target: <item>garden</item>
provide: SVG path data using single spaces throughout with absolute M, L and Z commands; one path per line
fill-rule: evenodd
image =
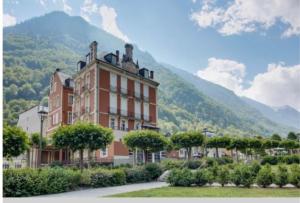
M 113 166 L 95 166 L 89 165 L 85 169 L 82 160 L 82 151 L 86 149 L 93 150 L 104 147 L 111 143 L 113 139 L 112 131 L 97 125 L 80 123 L 69 126 L 62 126 L 55 131 L 52 137 L 52 145 L 58 148 L 69 148 L 73 151 L 79 151 L 81 161 L 79 167 L 56 164 L 36 169 L 29 168 L 15 169 L 6 169 L 3 173 L 3 192 L 5 197 L 23 197 L 59 193 L 87 188 L 95 188 L 115 186 L 161 180 L 169 183 L 170 187 L 166 187 L 117 195 L 115 196 L 155 196 L 159 197 L 168 196 L 193 196 L 206 197 L 237 196 L 241 197 L 252 196 L 300 196 L 300 167 L 299 142 L 289 136 L 285 140 L 275 135 L 270 138 L 255 137 L 249 138 L 233 136 L 217 136 L 207 139 L 202 133 L 193 131 L 177 133 L 168 138 L 158 132 L 146 130 L 130 131 L 123 140 L 127 147 L 133 151 L 137 149 L 142 151 L 145 155 L 163 150 L 168 151 L 184 149 L 188 152 L 185 160 L 164 159 L 159 163 L 147 163 L 147 160 L 140 164 Z M 6 158 L 17 156 L 28 149 L 30 139 L 20 129 L 13 127 L 4 127 L 4 154 Z M 207 148 L 215 149 L 216 157 L 207 157 L 205 153 L 203 157 L 196 159 L 192 157 L 192 147 L 201 147 L 204 153 Z M 220 156 L 218 151 L 222 148 L 235 153 L 230 156 Z M 278 154 L 273 150 L 279 147 L 284 149 L 288 153 Z M 34 136 L 34 143 L 38 143 L 38 136 Z

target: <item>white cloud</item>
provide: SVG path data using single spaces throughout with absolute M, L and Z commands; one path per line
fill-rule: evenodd
M 244 90 L 244 95 L 248 97 L 261 102 L 268 105 L 273 106 L 281 106 L 288 105 L 300 110 L 300 64 L 293 66 L 289 67 L 285 67 L 284 64 L 269 64 L 267 72 L 256 75 L 254 79 L 250 88 Z
M 298 0 L 249 0 L 236 0 L 222 7 L 219 7 L 215 5 L 214 1 L 204 1 L 200 10 L 191 14 L 190 18 L 197 23 L 198 26 L 202 28 L 211 27 L 215 27 L 222 35 L 228 35 L 239 34 L 245 32 L 253 32 L 259 30 L 259 29 L 266 30 L 279 21 L 288 26 L 281 36 L 287 37 L 300 34 L 300 1 Z
M 72 7 L 68 4 L 67 0 L 62 0 L 63 8 L 64 12 L 69 13 L 67 14 L 71 14 L 72 10 Z
M 102 5 L 99 9 L 100 14 L 102 18 L 102 28 L 109 33 L 125 41 L 125 42 L 129 42 L 130 41 L 128 37 L 124 34 L 122 33 L 117 24 L 116 17 L 117 19 L 117 14 L 114 8 L 106 6 L 107 5 Z
M 208 61 L 208 65 L 205 69 L 197 71 L 197 76 L 198 76 L 204 79 L 220 85 L 235 92 L 235 93 L 239 95 L 242 94 L 242 87 L 243 79 L 245 75 L 246 66 L 243 64 L 232 60 L 224 59 L 209 58 Z
M 85 0 L 83 4 L 80 8 L 80 14 L 86 21 L 91 22 L 90 17 L 92 14 L 97 13 L 98 9 L 98 5 L 97 4 L 92 1 L 94 0 Z
M 9 14 L 5 14 L 4 12 L 3 17 L 3 27 L 5 27 L 12 26 L 16 24 L 16 17 Z
M 251 82 L 249 88 L 244 88 L 243 86 L 245 77 L 246 67 L 244 64 L 231 60 L 224 59 L 208 58 L 208 65 L 205 69 L 197 71 L 197 75 L 203 79 L 213 82 L 233 91 L 236 94 L 240 96 L 245 96 L 270 106 L 283 106 L 288 105 L 300 110 L 300 64 L 289 67 L 284 66 L 284 63 L 274 64 L 268 64 L 268 68 L 266 72 L 257 74 Z

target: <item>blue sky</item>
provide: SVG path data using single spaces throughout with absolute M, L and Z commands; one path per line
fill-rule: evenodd
M 136 44 L 153 55 L 158 61 L 167 63 L 195 74 L 202 78 L 221 85 L 242 96 L 246 96 L 272 106 L 290 105 L 300 110 L 300 98 L 297 94 L 300 76 L 300 61 L 299 57 L 300 35 L 300 8 L 298 0 L 263 0 L 237 0 L 233 1 L 215 0 L 155 0 L 151 1 L 131 0 L 87 0 L 83 1 L 59 0 L 4 0 L 4 25 L 14 24 L 39 15 L 55 10 L 63 10 L 71 15 L 80 15 L 93 24 L 109 32 L 118 37 Z M 282 99 L 282 94 L 286 94 L 286 99 Z M 273 92 L 270 96 L 269 86 Z

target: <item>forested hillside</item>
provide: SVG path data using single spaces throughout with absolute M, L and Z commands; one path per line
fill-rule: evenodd
M 98 41 L 98 51 L 114 51 L 118 49 L 123 52 L 124 42 L 117 38 L 89 24 L 79 17 L 71 17 L 62 12 L 53 12 L 44 16 L 36 18 L 26 21 L 13 27 L 4 28 L 4 121 L 11 124 L 16 124 L 19 113 L 40 102 L 47 105 L 47 98 L 50 76 L 55 69 L 59 67 L 63 71 L 71 74 L 75 72 L 76 64 L 87 51 L 89 43 L 94 40 Z M 140 65 L 155 70 L 155 77 L 161 83 L 159 89 L 159 125 L 164 132 L 191 129 L 201 129 L 206 126 L 219 133 L 225 133 L 251 135 L 257 134 L 268 135 L 274 132 L 285 133 L 290 129 L 288 129 L 270 121 L 259 114 L 258 120 L 248 117 L 247 113 L 240 114 L 217 100 L 212 98 L 204 92 L 200 91 L 196 85 L 186 81 L 161 64 L 157 63 L 149 53 L 139 50 L 138 46 L 134 45 L 134 58 L 138 59 Z

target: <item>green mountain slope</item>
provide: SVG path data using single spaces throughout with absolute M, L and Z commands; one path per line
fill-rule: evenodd
M 100 29 L 90 25 L 79 17 L 71 17 L 62 12 L 52 12 L 52 13 L 26 21 L 13 27 L 4 28 L 4 121 L 15 125 L 17 119 L 18 113 L 37 103 L 41 100 L 46 104 L 50 75 L 56 68 L 60 68 L 64 71 L 71 74 L 75 72 L 77 62 L 87 51 L 89 43 L 95 39 L 99 44 L 98 51 L 113 51 L 117 49 L 123 52 L 124 42 Z M 195 85 L 188 82 L 154 60 L 151 55 L 138 49 L 138 46 L 134 45 L 134 57 L 139 60 L 140 65 L 155 70 L 155 77 L 161 83 L 159 93 L 159 124 L 163 131 L 175 131 L 189 129 L 202 129 L 202 127 L 207 126 L 220 133 L 247 134 L 245 135 L 256 134 L 270 135 L 273 132 L 286 132 L 287 130 L 271 122 L 270 125 L 266 125 L 259 120 L 257 121 L 250 119 L 245 115 L 241 116 L 236 112 L 220 102 L 209 97 L 202 93 Z

